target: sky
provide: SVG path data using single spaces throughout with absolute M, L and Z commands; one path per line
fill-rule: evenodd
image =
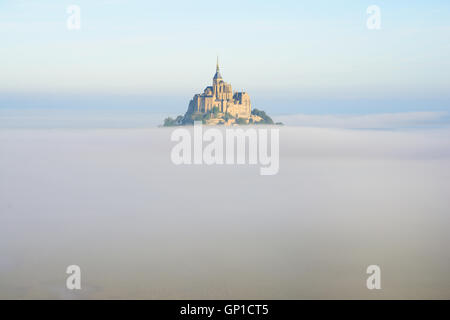
M 239 1 L 129 1 L 115 0 L 1 1 L 0 5 L 0 37 L 2 44 L 0 52 L 0 108 L 11 110 L 34 108 L 143 108 L 162 113 L 184 113 L 190 99 L 211 83 L 218 54 L 224 79 L 236 90 L 249 92 L 254 106 L 275 114 L 354 114 L 404 112 L 450 112 L 450 1 L 266 1 L 261 0 Z M 367 7 L 377 4 L 381 13 L 381 30 L 367 29 Z M 68 5 L 78 5 L 81 10 L 81 30 L 68 30 Z

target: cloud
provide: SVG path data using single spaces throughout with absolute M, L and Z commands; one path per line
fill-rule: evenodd
M 209 299 L 248 298 L 269 299 L 372 299 L 374 294 L 365 288 L 364 270 L 370 264 L 381 264 L 395 281 L 389 290 L 381 291 L 378 298 L 446 299 L 450 297 L 448 278 L 450 267 L 450 223 L 448 191 L 450 187 L 450 129 L 401 131 L 353 130 L 291 127 L 280 127 L 280 172 L 274 176 L 259 176 L 259 166 L 201 165 L 174 165 L 170 160 L 172 128 L 71 130 L 0 130 L 0 299 L 118 298 L 123 299 Z M 55 287 L 63 285 L 64 268 L 71 263 L 79 265 L 88 276 L 85 287 L 76 295 L 63 295 Z
M 432 127 L 446 125 L 449 123 L 449 116 L 447 112 L 405 112 L 401 113 L 386 113 L 376 114 L 354 115 L 334 115 L 332 114 L 318 115 L 298 114 L 274 117 L 276 121 L 280 121 L 287 125 L 296 126 L 339 128 L 370 129 L 408 128 L 423 127 Z

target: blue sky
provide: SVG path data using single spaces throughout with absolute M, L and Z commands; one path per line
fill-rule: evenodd
M 255 106 L 273 113 L 360 113 L 450 110 L 450 1 L 233 1 L 124 1 L 120 0 L 86 1 L 25 1 L 0 1 L 0 38 L 2 42 L 0 53 L 0 106 L 4 108 L 29 108 L 35 106 L 51 108 L 74 107 L 82 108 L 103 107 L 148 108 L 156 112 L 183 113 L 189 99 L 209 85 L 214 72 L 216 55 L 220 56 L 223 77 L 237 90 L 244 89 L 250 93 Z M 81 31 L 70 31 L 66 28 L 67 8 L 71 3 L 81 7 Z M 373 3 L 381 8 L 381 30 L 368 30 L 366 8 Z

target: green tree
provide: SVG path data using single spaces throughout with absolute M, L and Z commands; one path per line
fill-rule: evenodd
M 240 125 L 247 124 L 246 119 L 242 118 L 237 118 L 236 121 L 236 123 Z
M 176 124 L 176 123 L 175 119 L 174 119 L 170 117 L 169 117 L 165 119 L 164 120 L 163 126 L 167 127 L 171 126 L 175 126 Z
M 219 112 L 220 114 L 220 109 L 216 106 L 212 109 L 212 112 L 216 117 Z
M 178 125 L 182 125 L 183 119 L 184 117 L 180 115 L 175 119 L 175 121 L 177 124 Z
M 267 115 L 264 111 L 260 110 L 259 110 L 255 108 L 255 109 L 252 110 L 252 114 L 261 117 L 263 120 L 257 123 L 261 124 L 274 124 L 274 122 L 271 118 L 271 117 Z

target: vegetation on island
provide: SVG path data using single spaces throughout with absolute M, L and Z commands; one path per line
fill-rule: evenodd
M 271 117 L 267 115 L 265 111 L 254 109 L 251 112 L 252 117 L 248 118 L 242 118 L 237 115 L 234 116 L 228 112 L 222 113 L 218 107 L 215 107 L 203 113 L 197 113 L 187 114 L 184 116 L 179 115 L 175 119 L 171 117 L 167 117 L 164 121 L 163 126 L 166 127 L 188 125 L 192 125 L 196 121 L 200 121 L 204 124 L 212 124 L 221 125 L 228 124 L 245 125 L 259 124 L 272 125 L 282 125 L 281 122 L 274 123 Z
M 261 121 L 256 124 L 274 124 L 274 123 L 271 117 L 266 114 L 265 111 L 259 110 L 255 108 L 251 112 L 252 115 L 254 115 L 258 116 L 262 118 L 262 121 Z
M 181 116 L 178 116 L 174 119 L 170 117 L 168 117 L 165 119 L 164 120 L 163 126 L 166 127 L 174 126 L 178 126 L 182 125 L 182 121 L 184 117 L 180 115 Z

